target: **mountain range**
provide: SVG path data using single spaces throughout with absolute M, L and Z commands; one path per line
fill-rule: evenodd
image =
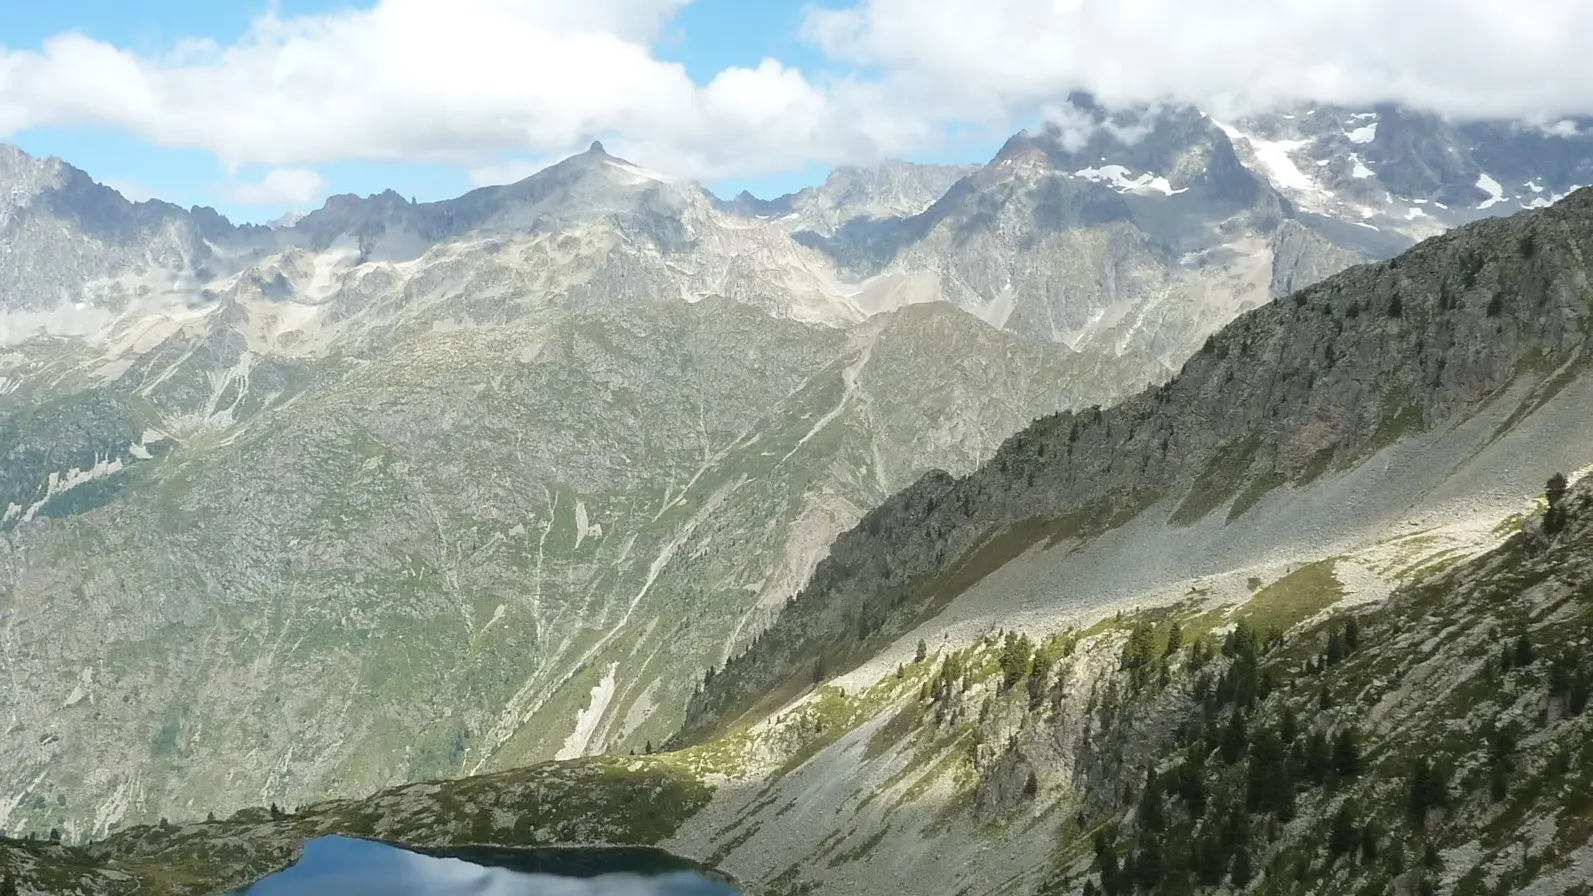
M 0 739 L 0 826 L 94 839 L 133 824 L 517 768 L 530 763 L 700 743 L 834 673 L 892 661 L 918 625 L 966 617 L 959 637 L 1006 605 L 1020 615 L 1057 602 L 1040 581 L 1066 580 L 1092 603 L 1128 599 L 1299 553 L 1288 519 L 1352 497 L 1358 504 L 1308 533 L 1313 546 L 1348 544 L 1447 493 L 1473 501 L 1484 474 L 1445 453 L 1401 486 L 1352 476 L 1386 451 L 1467 419 L 1499 389 L 1544 389 L 1517 374 L 1558 372 L 1578 315 L 1577 268 L 1532 261 L 1514 230 L 1470 229 L 1383 267 L 1362 267 L 1457 224 L 1563 199 L 1548 222 L 1571 221 L 1593 156 L 1590 124 L 1451 123 L 1403 110 L 1305 110 L 1221 123 L 1189 107 L 1112 111 L 1075 95 L 1058 124 L 1014 137 L 987 166 L 841 169 L 822 186 L 773 201 L 728 200 L 609 155 L 600 145 L 520 182 L 436 203 L 340 195 L 298 220 L 238 228 L 211 211 L 128 201 L 68 165 L 0 146 L 0 573 L 8 723 Z M 1090 534 L 1079 560 L 1037 580 L 1016 572 L 1036 546 Z M 1523 464 L 1496 487 L 1502 508 L 1547 474 Z M 1144 556 L 1131 575 L 1102 557 Z

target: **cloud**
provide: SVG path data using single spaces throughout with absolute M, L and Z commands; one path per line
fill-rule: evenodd
M 1593 5 L 1584 0 L 1100 0 L 863 0 L 859 5 L 839 10 L 814 9 L 807 17 L 804 33 L 831 55 L 931 86 L 950 117 L 1038 106 L 1080 88 L 1114 104 L 1177 100 L 1237 111 L 1309 100 L 1358 105 L 1388 100 L 1461 116 L 1525 116 L 1593 111 L 1593 67 L 1585 64 L 1586 36 L 1593 33 Z
M 325 194 L 327 183 L 316 171 L 305 168 L 277 168 L 269 171 L 260 181 L 230 184 L 224 191 L 231 201 L 245 205 L 286 205 L 303 206 L 314 202 Z
M 500 159 L 562 157 L 600 138 L 614 153 L 674 175 L 717 181 L 936 150 L 947 141 L 948 124 L 1001 136 L 1082 88 L 1110 104 L 1190 100 L 1218 114 L 1308 99 L 1359 105 L 1386 99 L 1464 116 L 1532 116 L 1548 123 L 1593 110 L 1593 66 L 1585 65 L 1585 36 L 1593 33 L 1593 3 L 1576 0 L 856 0 L 839 9 L 810 8 L 802 33 L 835 63 L 816 75 L 768 58 L 755 66 L 726 68 L 702 84 L 653 51 L 671 19 L 689 0 L 378 0 L 371 6 L 290 17 L 267 12 L 236 43 L 186 40 L 161 53 L 139 54 L 74 32 L 53 37 L 34 50 L 0 50 L 0 138 L 43 126 L 111 126 L 162 146 L 206 148 L 231 168 L 256 164 L 292 171 L 333 161 L 382 159 L 438 161 L 465 166 L 480 183 L 527 171 Z M 310 193 L 308 177 L 272 174 L 285 196 Z
M 891 121 L 882 108 L 859 108 L 875 98 L 842 82 L 821 85 L 772 59 L 750 68 L 726 68 L 706 84 L 695 84 L 681 65 L 656 58 L 650 44 L 684 0 L 381 0 L 372 7 L 286 18 L 268 12 L 234 45 L 191 40 L 161 56 L 142 56 L 80 34 L 56 35 L 36 51 L 0 51 L 0 137 L 41 126 L 97 125 L 123 129 L 160 145 L 205 148 L 229 165 L 297 166 L 352 159 L 435 160 L 478 166 L 510 152 L 547 157 L 577 151 L 597 137 L 638 154 L 639 160 L 684 176 L 719 177 L 786 170 L 816 159 L 868 158 L 915 148 L 903 139 L 923 133 Z

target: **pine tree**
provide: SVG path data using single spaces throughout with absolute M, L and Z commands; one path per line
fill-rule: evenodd
M 1516 641 L 1513 652 L 1513 665 L 1518 668 L 1524 668 L 1532 664 L 1536 658 L 1536 652 L 1528 634 L 1524 631 Z
M 1358 732 L 1352 727 L 1346 727 L 1338 732 L 1334 741 L 1332 753 L 1332 764 L 1334 773 L 1341 779 L 1352 779 L 1360 774 L 1361 764 Z
M 1426 756 L 1420 756 L 1416 759 L 1410 779 L 1409 792 L 1409 806 L 1413 822 L 1417 828 L 1424 827 L 1428 810 L 1447 805 L 1448 799 L 1448 785 L 1444 775 L 1432 767 Z
M 1329 851 L 1332 858 L 1336 859 L 1353 851 L 1361 844 L 1361 833 L 1356 823 L 1359 813 L 1358 807 L 1353 800 L 1347 800 L 1339 807 L 1332 820 L 1329 841 Z
M 1122 657 L 1122 667 L 1126 669 L 1135 669 L 1145 666 L 1154 658 L 1154 632 L 1148 624 L 1142 622 L 1135 625 L 1125 646 Z
M 1229 721 L 1223 733 L 1220 749 L 1222 758 L 1225 764 L 1234 765 L 1243 757 L 1248 745 L 1248 735 L 1243 715 L 1236 709 L 1230 716 Z
M 1339 633 L 1336 631 L 1330 631 L 1328 639 L 1326 653 L 1327 661 L 1327 665 L 1331 667 L 1338 664 L 1343 658 L 1344 653 L 1341 640 Z
M 1264 729 L 1254 740 L 1250 748 L 1249 763 L 1246 772 L 1246 804 L 1251 810 L 1277 813 L 1283 817 L 1292 816 L 1294 785 L 1287 763 L 1287 755 L 1276 734 Z
M 1495 802 L 1501 802 L 1508 796 L 1509 772 L 1507 768 L 1502 765 L 1495 765 L 1490 770 L 1490 801 Z
M 1183 632 L 1180 624 L 1176 620 L 1171 623 L 1168 634 L 1167 645 L 1164 651 L 1164 656 L 1171 656 L 1175 654 L 1182 648 L 1183 642 Z
M 917 644 L 914 660 L 915 664 L 924 662 L 927 657 L 927 644 L 924 639 L 920 639 Z
M 1249 850 L 1243 846 L 1239 846 L 1234 853 L 1231 875 L 1231 879 L 1235 888 L 1243 888 L 1253 879 L 1253 870 Z
M 1154 891 L 1161 885 L 1165 872 L 1162 846 L 1159 837 L 1150 836 L 1143 839 L 1134 863 L 1135 878 L 1141 888 L 1146 891 Z
M 1291 706 L 1285 706 L 1280 720 L 1279 731 L 1279 739 L 1286 745 L 1292 745 L 1299 735 L 1297 716 Z
M 1593 681 L 1587 672 L 1579 670 L 1574 676 L 1567 697 L 1567 714 L 1572 717 L 1578 717 L 1585 711 L 1589 701 L 1590 691 L 1593 691 Z
M 1345 622 L 1344 639 L 1344 646 L 1347 653 L 1352 653 L 1358 650 L 1360 633 L 1358 620 L 1352 616 Z
M 1147 769 L 1145 786 L 1141 798 L 1138 813 L 1139 824 L 1143 830 L 1159 832 L 1164 830 L 1166 821 L 1161 787 L 1153 769 Z
M 1007 632 L 998 662 L 1003 673 L 1002 692 L 1008 691 L 1021 680 L 1029 674 L 1034 652 L 1033 642 L 1025 635 L 1021 636 L 1014 632 Z
M 1328 742 L 1325 734 L 1319 730 L 1312 730 L 1306 741 L 1304 764 L 1304 774 L 1306 779 L 1319 786 L 1325 783 L 1332 766 L 1332 762 Z
M 1568 492 L 1569 483 L 1564 474 L 1556 472 L 1548 481 L 1546 487 L 1546 497 L 1549 507 L 1559 507 Z
M 3 877 L 0 877 L 0 896 L 19 896 L 18 887 L 11 873 L 7 872 Z

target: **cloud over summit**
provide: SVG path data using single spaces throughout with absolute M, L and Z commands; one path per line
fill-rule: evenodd
M 1584 62 L 1586 37 L 1593 34 L 1593 5 L 1581 0 L 870 0 L 808 11 L 802 34 L 831 60 L 825 72 L 800 71 L 775 59 L 722 70 L 701 84 L 653 50 L 661 30 L 689 0 L 384 0 L 369 8 L 285 18 L 267 12 L 234 44 L 195 40 L 146 56 L 78 34 L 62 34 L 33 49 L 0 49 L 0 138 L 44 126 L 109 126 L 163 146 L 205 148 L 229 166 L 256 164 L 278 168 L 261 183 L 236 187 L 239 198 L 313 194 L 312 165 L 351 159 L 434 160 L 488 170 L 511 159 L 558 157 L 602 137 L 615 152 L 674 174 L 705 179 L 749 176 L 933 150 L 954 123 L 1011 130 L 1077 88 L 1108 102 L 1189 101 L 1223 112 L 1313 99 L 1357 106 L 1388 99 L 1463 117 L 1549 117 L 1593 111 L 1593 67 Z

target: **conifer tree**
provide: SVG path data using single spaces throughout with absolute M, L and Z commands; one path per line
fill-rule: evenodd
M 1531 665 L 1536 658 L 1536 651 L 1527 632 L 1522 632 L 1514 645 L 1513 656 L 1513 665 L 1518 668 L 1524 668 Z
M 1299 735 L 1297 716 L 1291 706 L 1285 706 L 1280 720 L 1279 731 L 1279 740 L 1286 745 L 1292 745 Z
M 1248 848 L 1241 845 L 1235 850 L 1231 875 L 1231 880 L 1236 888 L 1243 888 L 1252 880 L 1253 876 L 1252 862 Z
M 1432 766 L 1426 756 L 1418 756 L 1413 767 L 1409 785 L 1409 807 L 1413 823 L 1419 828 L 1425 827 L 1426 816 L 1430 809 L 1444 806 L 1448 803 L 1447 782 L 1444 775 Z
M 1361 833 L 1356 823 L 1359 815 L 1359 809 L 1353 800 L 1347 800 L 1339 807 L 1332 820 L 1329 841 L 1329 853 L 1335 859 L 1350 853 L 1360 845 Z
M 1241 712 L 1235 710 L 1230 716 L 1229 721 L 1224 730 L 1220 747 L 1222 758 L 1225 764 L 1232 765 L 1238 762 L 1243 756 L 1248 746 L 1248 735 L 1244 718 Z
M 1335 775 L 1342 779 L 1356 778 L 1361 772 L 1361 764 L 1358 732 L 1350 726 L 1341 729 L 1335 737 L 1332 753 L 1332 764 Z
M 1306 779 L 1319 786 L 1325 783 L 1332 766 L 1331 754 L 1326 736 L 1321 730 L 1312 730 L 1306 741 L 1304 764 L 1304 774 Z

